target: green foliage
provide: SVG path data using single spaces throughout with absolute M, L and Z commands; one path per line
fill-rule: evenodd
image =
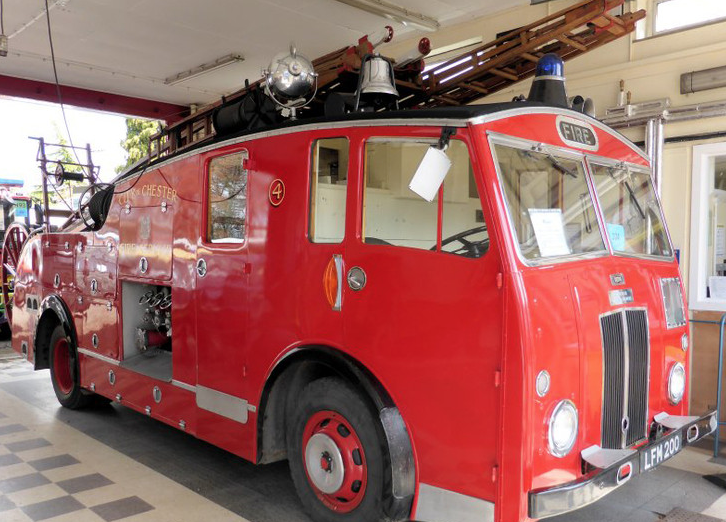
M 127 152 L 127 159 L 126 164 L 117 167 L 116 172 L 118 173 L 148 155 L 150 139 L 152 136 L 159 132 L 160 128 L 159 122 L 155 120 L 149 120 L 137 118 L 126 118 L 127 134 L 126 139 L 121 141 L 121 145 Z

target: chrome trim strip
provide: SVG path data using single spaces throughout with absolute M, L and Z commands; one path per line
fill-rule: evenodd
M 420 522 L 494 522 L 494 503 L 477 498 L 468 496 L 420 482 L 416 514 L 412 518 Z
M 98 359 L 106 363 L 116 366 L 120 366 L 120 361 L 97 353 L 90 350 L 78 347 L 77 350 L 80 353 L 86 356 L 93 358 Z
M 196 403 L 198 407 L 205 410 L 236 421 L 243 424 L 247 422 L 248 418 L 249 405 L 247 400 L 232 396 L 216 390 L 199 385 L 197 385 L 196 396 Z
M 545 114 L 562 115 L 579 118 L 603 131 L 622 142 L 643 159 L 650 163 L 649 157 L 639 148 L 623 135 L 600 121 L 585 114 L 570 110 L 552 107 L 521 107 L 523 108 L 510 109 L 488 114 L 475 117 L 468 120 L 469 124 L 476 125 L 494 122 L 498 120 L 520 115 L 533 114 Z
M 171 383 L 172 385 L 191 392 L 196 394 L 196 386 L 183 382 L 178 380 L 172 379 Z
M 317 130 L 330 130 L 342 128 L 381 127 L 414 127 L 421 126 L 444 127 L 453 127 L 464 128 L 471 120 L 461 119 L 442 118 L 400 119 L 393 118 L 389 119 L 345 121 L 300 125 L 251 134 L 226 140 L 191 150 L 145 168 L 133 175 L 123 178 L 124 183 L 134 179 L 146 171 L 153 171 L 189 157 L 222 148 L 227 146 L 264 138 Z M 124 173 L 122 173 L 110 182 L 116 184 Z

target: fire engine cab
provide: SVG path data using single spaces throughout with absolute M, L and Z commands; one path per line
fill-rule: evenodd
M 687 416 L 688 328 L 681 278 L 646 156 L 629 141 L 567 102 L 562 81 L 562 62 L 549 55 L 541 59 L 529 98 L 508 103 L 431 109 L 347 111 L 332 117 L 291 119 L 266 127 L 227 132 L 222 108 L 214 138 L 140 164 L 106 186 L 98 186 L 76 215 L 55 233 L 38 232 L 19 242 L 12 312 L 13 346 L 39 369 L 48 368 L 61 405 L 76 408 L 110 399 L 261 465 L 287 458 L 296 489 L 307 511 L 315 521 L 417 520 L 434 522 L 521 521 L 546 518 L 588 505 L 715 430 L 715 415 Z

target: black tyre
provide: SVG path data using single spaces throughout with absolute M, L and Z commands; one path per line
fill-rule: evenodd
M 71 339 L 67 336 L 63 327 L 59 323 L 53 331 L 50 340 L 49 363 L 52 383 L 56 395 L 61 405 L 70 409 L 79 409 L 89 406 L 94 400 L 94 394 L 82 389 L 80 385 L 80 371 L 76 347 Z
M 288 456 L 292 477 L 298 494 L 305 508 L 316 522 L 370 522 L 386 520 L 384 506 L 391 495 L 388 450 L 378 417 L 362 395 L 343 380 L 336 378 L 322 378 L 306 386 L 293 406 L 287 437 Z

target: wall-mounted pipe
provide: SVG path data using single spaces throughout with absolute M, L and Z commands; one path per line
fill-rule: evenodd
M 726 87 L 726 66 L 723 66 L 714 68 L 682 74 L 680 78 L 680 94 L 686 94 L 723 87 Z
M 650 157 L 653 176 L 654 184 L 658 193 L 661 194 L 662 178 L 662 165 L 664 138 L 663 120 L 660 118 L 649 119 L 646 125 L 645 146 L 646 154 Z

